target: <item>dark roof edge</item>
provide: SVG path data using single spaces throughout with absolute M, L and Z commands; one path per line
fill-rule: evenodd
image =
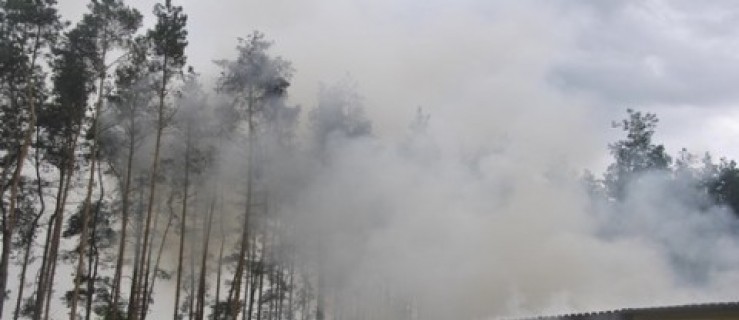
M 734 301 L 730 302 L 720 302 L 693 304 L 648 307 L 630 308 L 624 308 L 605 311 L 576 313 L 546 316 L 541 316 L 518 318 L 510 318 L 508 319 L 527 320 L 547 320 L 575 318 L 594 316 L 602 316 L 612 314 L 632 314 L 636 313 L 641 314 L 647 313 L 666 312 L 702 311 L 735 311 L 739 312 L 739 301 Z

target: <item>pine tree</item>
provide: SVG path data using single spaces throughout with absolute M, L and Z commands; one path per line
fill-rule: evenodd
M 621 201 L 625 196 L 626 188 L 628 184 L 636 181 L 640 174 L 650 171 L 668 170 L 671 162 L 671 157 L 667 155 L 663 145 L 654 144 L 653 137 L 658 121 L 657 115 L 650 113 L 644 113 L 628 109 L 628 118 L 618 122 L 614 122 L 613 127 L 622 129 L 626 134 L 626 138 L 609 145 L 610 152 L 616 162 L 608 167 L 605 179 L 606 186 L 610 197 Z
M 292 73 L 292 69 L 289 63 L 279 58 L 272 58 L 266 53 L 272 44 L 265 40 L 263 33 L 255 32 L 245 39 L 240 39 L 237 48 L 237 58 L 233 60 L 222 60 L 215 62 L 221 67 L 223 71 L 218 83 L 218 91 L 233 97 L 236 109 L 241 115 L 247 126 L 248 134 L 247 185 L 245 211 L 243 219 L 243 226 L 236 267 L 228 300 L 229 306 L 227 313 L 228 319 L 237 319 L 241 303 L 240 297 L 242 280 L 246 271 L 247 249 L 249 245 L 250 217 L 255 206 L 256 173 L 261 159 L 257 156 L 258 132 L 258 124 L 273 115 L 274 110 L 270 109 L 273 98 L 285 95 Z M 252 287 L 250 301 L 254 296 Z M 251 311 L 248 311 L 247 317 L 251 318 Z
M 139 145 L 146 133 L 139 123 L 145 116 L 144 112 L 153 99 L 154 94 L 151 74 L 149 70 L 148 44 L 146 38 L 138 37 L 129 45 L 127 57 L 119 66 L 116 71 L 116 80 L 115 90 L 110 98 L 113 107 L 114 119 L 119 126 L 126 149 L 125 159 L 120 164 L 114 156 L 111 160 L 114 166 L 122 166 L 118 171 L 119 179 L 123 183 L 120 187 L 121 211 L 121 225 L 117 257 L 112 285 L 112 296 L 109 309 L 111 319 L 116 320 L 121 313 L 119 305 L 124 258 L 126 252 L 127 234 L 131 208 L 131 196 L 133 172 L 133 160 Z
M 44 84 L 45 76 L 41 68 L 40 56 L 52 46 L 62 26 L 56 10 L 55 0 L 35 1 L 7 0 L 0 2 L 0 75 L 2 82 L 0 96 L 0 121 L 3 125 L 0 147 L 4 152 L 0 177 L 0 209 L 2 209 L 2 229 L 3 243 L 0 258 L 0 316 L 4 315 L 10 254 L 12 247 L 12 241 L 18 216 L 19 186 L 22 179 L 23 169 L 36 130 L 38 107 L 43 102 Z M 10 190 L 7 208 L 5 204 L 5 192 L 8 187 Z
M 53 281 L 52 269 L 55 267 L 67 195 L 70 189 L 70 182 L 76 166 L 75 151 L 78 145 L 78 139 L 82 131 L 88 108 L 88 99 L 94 89 L 93 80 L 95 76 L 93 68 L 93 55 L 95 51 L 94 39 L 95 35 L 82 25 L 67 33 L 61 46 L 55 50 L 56 58 L 53 65 L 54 101 L 42 110 L 39 124 L 44 128 L 45 136 L 43 147 L 45 151 L 46 160 L 56 167 L 59 173 L 59 184 L 56 205 L 49 226 L 51 232 L 46 242 L 50 242 L 43 258 L 37 291 L 36 304 L 34 310 L 36 317 L 40 317 L 45 299 L 50 292 Z
M 186 27 L 187 17 L 180 6 L 173 6 L 170 0 L 166 0 L 164 4 L 157 4 L 154 9 L 154 13 L 158 19 L 154 29 L 150 30 L 147 35 L 151 42 L 154 60 L 153 69 L 161 74 L 160 82 L 157 88 L 158 95 L 157 119 L 154 152 L 149 178 L 149 192 L 143 238 L 143 248 L 148 248 L 151 236 L 150 232 L 157 186 L 157 181 L 162 133 L 167 123 L 166 100 L 169 87 L 173 77 L 179 74 L 186 61 L 184 50 L 187 45 L 187 34 Z M 145 267 L 145 259 L 140 259 L 138 267 L 139 279 L 134 279 L 131 290 L 132 298 L 129 302 L 129 319 L 145 319 L 142 304 L 149 301 L 139 301 L 139 299 L 144 300 L 140 295 L 148 282 L 149 275 Z
M 90 148 L 90 169 L 82 215 L 82 227 L 77 257 L 78 261 L 71 303 L 70 319 L 76 318 L 77 313 L 78 295 L 84 264 L 84 260 L 88 245 L 89 220 L 91 219 L 92 195 L 95 183 L 96 166 L 98 165 L 100 132 L 99 118 L 102 111 L 102 106 L 105 99 L 105 90 L 108 71 L 107 59 L 109 52 L 115 48 L 127 44 L 133 34 L 140 26 L 142 17 L 138 11 L 125 5 L 119 0 L 105 0 L 101 1 L 93 1 L 88 7 L 90 12 L 84 15 L 77 28 L 86 34 L 94 50 L 85 54 L 92 62 L 92 69 L 97 79 L 97 100 L 92 111 L 91 121 L 88 135 L 92 141 Z M 49 284 L 53 283 L 54 272 L 52 267 L 51 277 Z M 55 264 L 55 259 L 50 261 Z

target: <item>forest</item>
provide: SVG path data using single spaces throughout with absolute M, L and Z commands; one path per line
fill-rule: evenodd
M 151 12 L 155 23 L 149 30 L 142 27 L 146 8 L 133 8 L 121 0 L 91 0 L 80 21 L 64 21 L 54 0 L 0 0 L 0 192 L 2 215 L 2 254 L 0 258 L 0 316 L 4 319 L 291 319 L 478 319 L 484 317 L 535 314 L 562 299 L 573 309 L 640 303 L 642 297 L 659 297 L 655 303 L 737 298 L 732 287 L 739 275 L 739 168 L 734 160 L 683 150 L 671 156 L 655 137 L 660 119 L 654 113 L 625 108 L 624 119 L 612 123 L 622 138 L 603 147 L 612 159 L 602 174 L 543 159 L 518 147 L 527 139 L 491 137 L 492 146 L 462 151 L 447 147 L 435 126 L 445 120 L 419 107 L 400 138 L 392 141 L 376 131 L 356 82 L 349 78 L 321 86 L 315 103 L 307 107 L 289 103 L 290 83 L 296 71 L 289 60 L 272 53 L 272 40 L 255 30 L 234 41 L 233 51 L 213 59 L 219 73 L 212 84 L 187 63 L 188 27 L 188 12 L 170 0 L 155 5 Z

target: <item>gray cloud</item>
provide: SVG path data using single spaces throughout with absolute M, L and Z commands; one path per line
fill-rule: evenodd
M 736 3 L 724 2 L 699 3 L 688 1 L 625 1 L 615 5 L 585 5 L 569 8 L 564 12 L 577 14 L 581 20 L 575 32 L 575 46 L 562 62 L 554 66 L 551 78 L 561 89 L 592 93 L 612 103 L 646 105 L 683 105 L 688 104 L 704 106 L 724 105 L 735 100 L 739 95 L 734 86 L 739 80 L 739 57 L 735 54 L 739 43 L 734 32 L 739 8 Z

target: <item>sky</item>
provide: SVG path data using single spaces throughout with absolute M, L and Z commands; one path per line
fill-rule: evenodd
M 738 48 L 739 3 L 735 1 L 646 0 L 602 1 L 568 0 L 483 1 L 477 0 L 446 1 L 436 0 L 322 0 L 288 1 L 221 0 L 213 1 L 181 0 L 173 3 L 183 6 L 189 17 L 189 63 L 209 80 L 219 74 L 212 60 L 233 57 L 237 39 L 259 29 L 275 42 L 272 52 L 292 62 L 295 72 L 290 92 L 292 102 L 308 110 L 315 105 L 317 91 L 321 83 L 332 83 L 347 77 L 354 79 L 377 132 L 391 134 L 403 131 L 419 106 L 431 114 L 432 122 L 442 123 L 448 113 L 470 114 L 457 124 L 441 124 L 468 128 L 471 136 L 484 135 L 486 126 L 494 124 L 498 108 L 525 108 L 532 104 L 577 105 L 586 124 L 592 127 L 593 150 L 587 154 L 584 165 L 599 168 L 607 161 L 606 144 L 619 136 L 619 131 L 610 128 L 611 121 L 623 118 L 627 107 L 657 113 L 662 121 L 656 137 L 672 154 L 684 147 L 697 154 L 709 151 L 716 156 L 739 158 L 739 150 L 733 142 L 739 131 L 739 64 Z M 65 18 L 75 21 L 84 10 L 85 0 L 60 0 L 60 9 Z M 152 24 L 151 10 L 156 0 L 128 0 L 129 4 L 144 12 L 147 26 Z M 557 121 L 568 114 L 564 112 L 549 119 L 531 118 L 531 127 L 541 126 L 537 121 Z

